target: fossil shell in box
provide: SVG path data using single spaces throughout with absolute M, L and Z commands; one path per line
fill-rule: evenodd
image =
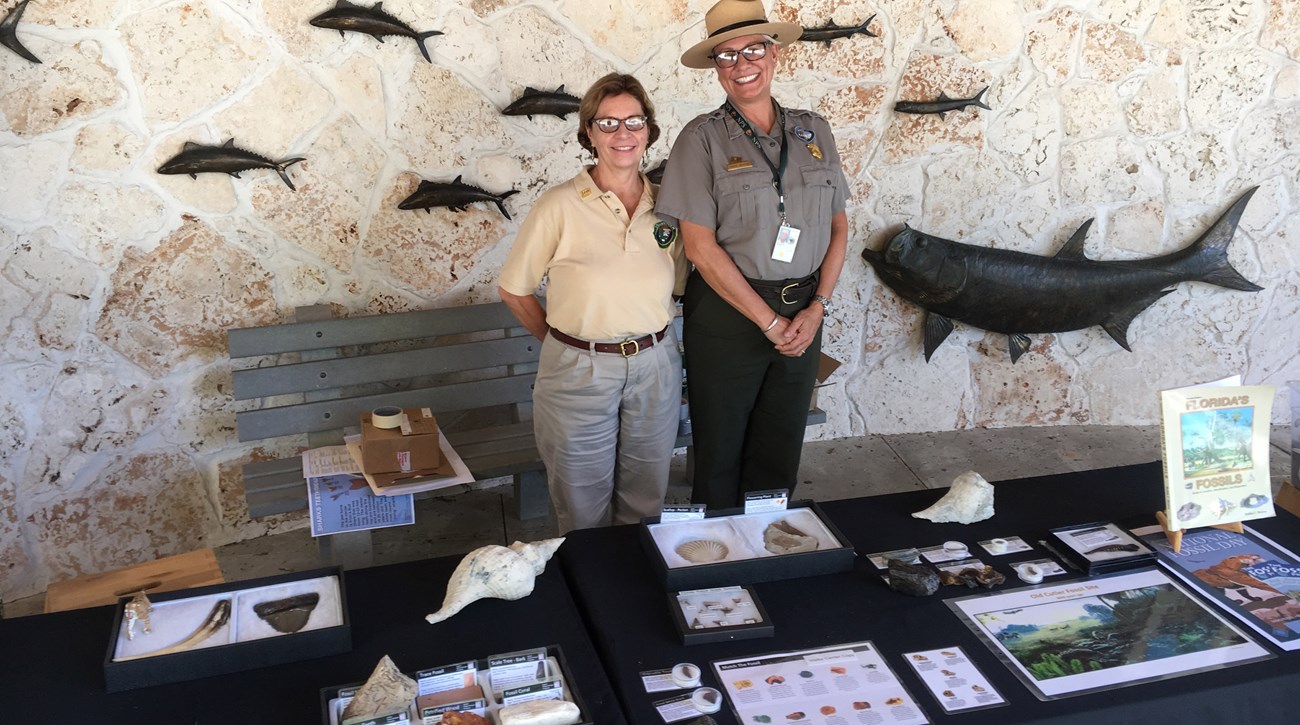
M 770 524 L 765 530 L 763 536 L 765 548 L 770 552 L 778 555 L 813 551 L 818 549 L 820 542 L 814 537 L 806 534 L 783 519 Z
M 676 552 L 685 559 L 693 563 L 707 563 L 720 561 L 726 558 L 729 553 L 728 547 L 721 542 L 713 540 L 696 539 L 684 542 L 676 547 Z

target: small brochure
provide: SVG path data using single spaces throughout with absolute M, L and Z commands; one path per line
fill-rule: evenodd
M 413 499 L 411 495 L 388 497 L 375 496 L 364 478 L 357 474 L 335 474 L 335 475 L 307 478 L 309 511 L 312 537 L 341 533 L 413 524 L 415 519 Z
M 1161 425 L 1166 499 L 1165 518 L 1169 530 L 1180 530 L 1270 517 L 1274 515 L 1269 466 L 1269 445 L 1271 410 L 1275 390 L 1273 386 L 1224 385 L 1191 387 L 1161 391 Z
M 815 649 L 785 652 L 713 662 L 712 667 L 730 702 L 737 721 L 747 723 L 803 723 L 857 722 L 922 724 L 929 722 L 923 710 L 902 684 L 872 643 L 865 641 Z M 865 711 L 870 711 L 869 719 L 862 719 Z
M 950 713 L 1004 706 L 1009 704 L 995 689 L 959 646 L 952 646 L 939 649 L 908 653 L 902 655 L 918 675 L 945 712 Z
M 1211 529 L 1185 533 L 1180 552 L 1174 552 L 1160 526 L 1153 526 L 1135 530 L 1136 534 L 1156 549 L 1160 564 L 1222 609 L 1227 611 L 1286 652 L 1300 650 L 1300 557 L 1247 527 L 1243 533 Z

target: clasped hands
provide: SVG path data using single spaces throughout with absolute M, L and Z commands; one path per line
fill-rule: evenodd
M 779 353 L 786 356 L 795 357 L 802 356 L 811 344 L 824 318 L 824 311 L 821 304 L 811 304 L 790 319 L 778 315 L 775 325 L 763 334 L 772 342 Z

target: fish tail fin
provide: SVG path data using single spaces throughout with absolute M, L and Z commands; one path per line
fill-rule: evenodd
M 1227 288 L 1245 291 L 1260 291 L 1262 287 L 1251 282 L 1232 267 L 1227 255 L 1227 248 L 1235 233 L 1241 216 L 1248 202 L 1259 187 L 1249 188 L 1187 251 L 1190 257 L 1194 259 L 1204 257 L 1200 266 L 1209 266 L 1208 271 L 1197 275 L 1194 279 Z
M 989 86 L 987 86 L 982 90 L 972 99 L 972 103 L 987 110 L 992 110 L 991 107 L 986 104 L 983 99 L 989 88 Z
M 875 19 L 876 15 L 874 13 L 857 26 L 856 30 L 858 33 L 866 35 L 870 37 L 879 37 L 870 31 L 868 26 Z
M 417 44 L 423 56 L 428 62 L 432 63 L 430 55 L 425 44 L 425 39 L 444 34 L 440 31 L 432 30 L 416 34 L 416 40 Z
M 518 190 L 512 189 L 501 194 L 493 200 L 507 220 L 512 220 L 511 216 L 503 203 L 506 198 L 518 193 Z
M 295 186 L 286 172 L 287 168 L 293 164 L 306 160 L 306 157 L 294 157 L 274 164 L 274 167 L 282 179 L 290 189 L 296 191 Z

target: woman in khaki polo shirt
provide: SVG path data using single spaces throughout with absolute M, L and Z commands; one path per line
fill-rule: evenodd
M 653 107 L 640 83 L 630 75 L 610 74 L 597 81 L 580 102 L 578 140 L 598 161 L 571 179 L 544 192 L 523 222 L 501 274 L 499 294 L 521 323 L 543 343 L 534 393 L 534 430 L 560 532 L 639 520 L 659 513 L 664 498 L 681 403 L 681 362 L 672 325 L 674 292 L 684 286 L 685 260 L 674 230 L 656 222 L 653 185 L 640 170 L 646 149 L 659 135 Z M 545 310 L 534 292 L 546 277 Z

